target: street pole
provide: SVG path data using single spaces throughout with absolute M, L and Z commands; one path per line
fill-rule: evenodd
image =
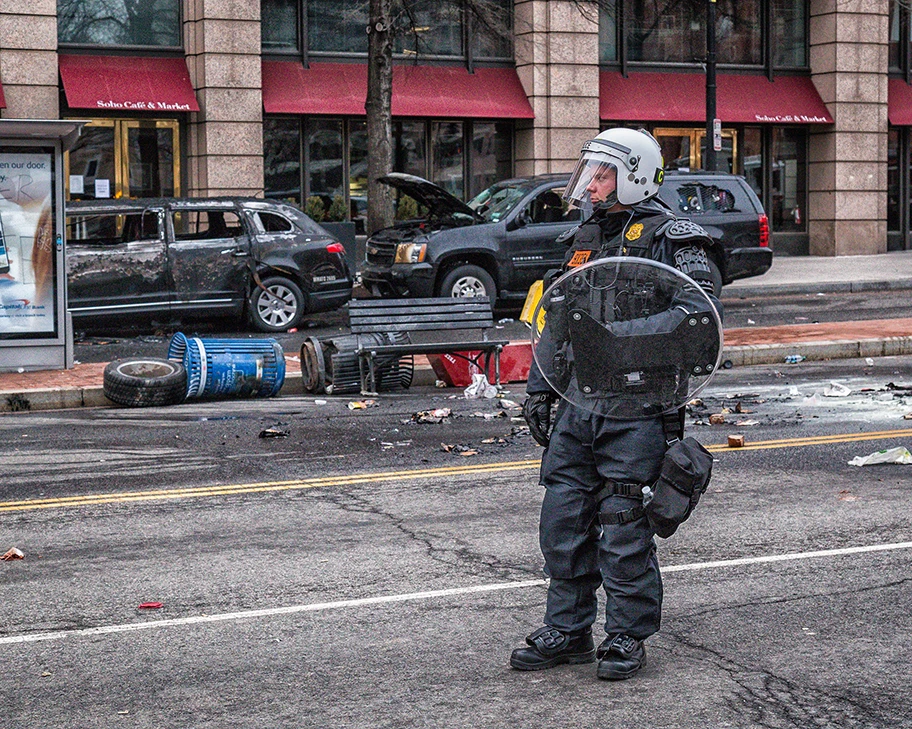
M 707 6 L 706 33 L 706 124 L 705 150 L 703 164 L 705 170 L 715 171 L 716 166 L 716 51 L 715 22 L 716 0 L 708 0 Z

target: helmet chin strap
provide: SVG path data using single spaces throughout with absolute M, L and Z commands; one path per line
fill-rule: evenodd
M 617 192 L 616 190 L 609 194 L 607 198 L 603 201 L 593 204 L 593 209 L 603 210 L 607 210 L 615 206 L 618 203 Z

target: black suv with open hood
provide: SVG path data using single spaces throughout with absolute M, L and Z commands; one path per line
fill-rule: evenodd
M 409 296 L 413 297 L 486 295 L 494 302 L 520 304 L 531 285 L 548 271 L 561 265 L 567 246 L 557 238 L 580 223 L 580 210 L 568 207 L 560 198 L 570 176 L 556 174 L 516 178 L 496 183 L 465 204 L 425 178 L 395 172 L 379 179 L 417 201 L 428 212 L 419 219 L 406 221 L 376 232 L 367 241 L 361 281 L 374 296 Z M 717 290 L 733 280 L 763 274 L 772 263 L 767 218 L 755 193 L 741 176 L 699 172 L 683 173 L 669 172 L 658 196 L 680 217 L 688 218 L 704 227 L 716 242 L 710 253 Z

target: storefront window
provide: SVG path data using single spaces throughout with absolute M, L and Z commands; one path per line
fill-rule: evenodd
M 888 173 L 887 182 L 888 186 L 887 213 L 888 232 L 901 232 L 900 205 L 902 190 L 902 180 L 901 176 L 909 167 L 906 161 L 900 159 L 900 133 L 898 129 L 890 129 L 888 137 Z
M 461 7 L 454 3 L 429 2 L 414 2 L 410 13 L 399 15 L 400 24 L 394 42 L 394 52 L 409 55 L 430 55 L 459 56 L 463 55 L 462 44 L 462 14 Z
M 58 41 L 63 44 L 123 46 L 181 47 L 181 27 L 180 0 L 57 0 L 57 15 Z
M 394 171 L 415 175 L 421 177 L 427 177 L 426 140 L 426 122 L 396 122 L 393 127 L 394 141 L 394 158 L 393 165 Z
M 512 173 L 512 123 L 476 122 L 473 125 L 473 137 L 470 149 L 470 168 L 471 172 L 469 198 L 473 197 L 496 182 L 509 178 Z
M 432 157 L 431 181 L 443 188 L 458 198 L 464 198 L 464 189 L 463 126 L 462 122 L 431 122 Z
M 758 127 L 746 127 L 742 133 L 743 147 L 743 174 L 750 186 L 761 200 L 763 196 L 763 180 L 762 145 L 762 130 Z
M 298 0 L 261 0 L 261 39 L 263 51 L 270 52 L 299 51 L 298 32 Z
M 807 56 L 807 28 L 806 24 L 807 10 L 807 0 L 773 0 L 772 25 L 772 35 L 773 65 L 778 68 L 800 68 L 808 65 Z
M 511 59 L 513 55 L 512 32 L 513 0 L 488 0 L 488 2 L 478 6 L 485 14 L 484 18 L 472 16 L 472 56 L 477 59 Z
M 264 149 L 264 192 L 266 197 L 284 200 L 301 206 L 300 125 L 298 119 L 266 118 L 263 123 Z
M 171 197 L 175 195 L 175 156 L 177 152 L 174 145 L 176 141 L 172 128 L 159 126 L 154 122 L 136 121 L 124 123 L 127 143 L 128 160 L 127 181 L 130 197 Z
M 307 8 L 308 49 L 314 52 L 355 53 L 366 54 L 368 49 L 368 36 L 365 30 L 368 24 L 368 2 L 364 0 L 305 0 Z
M 771 209 L 768 213 L 773 230 L 780 232 L 796 232 L 805 230 L 807 189 L 806 184 L 806 176 L 807 133 L 804 129 L 782 128 L 773 128 L 772 133 L 772 153 Z
M 349 186 L 351 218 L 356 221 L 361 232 L 366 224 L 367 206 L 368 160 L 368 146 L 366 121 L 349 121 Z
M 657 0 L 648 3 L 641 0 L 615 0 L 599 4 L 599 26 L 600 63 L 607 65 L 622 62 L 701 64 L 706 56 L 707 3 L 703 0 Z M 769 41 L 774 66 L 779 67 L 805 67 L 807 62 L 807 32 L 806 28 L 807 0 L 719 0 L 715 3 L 717 63 L 724 65 L 762 65 L 764 61 L 764 20 L 768 19 L 772 28 L 772 37 Z M 622 58 L 618 43 L 618 18 L 623 18 L 626 44 L 626 58 Z
M 305 168 L 307 175 L 307 196 L 319 196 L 327 212 L 336 198 L 340 198 L 343 203 L 345 198 L 343 159 L 343 124 L 341 119 L 311 119 L 306 122 L 306 159 Z

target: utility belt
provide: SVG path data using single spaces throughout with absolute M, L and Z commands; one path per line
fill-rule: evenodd
M 662 465 L 660 475 L 655 483 L 649 484 L 609 481 L 595 497 L 599 505 L 607 498 L 615 495 L 630 498 L 642 498 L 642 503 L 621 512 L 599 512 L 599 520 L 602 525 L 623 525 L 646 517 L 652 529 L 659 537 L 668 538 L 688 519 L 708 485 L 711 475 L 713 457 L 700 443 L 691 437 L 683 438 L 683 408 L 674 413 L 662 415 L 668 447 Z

